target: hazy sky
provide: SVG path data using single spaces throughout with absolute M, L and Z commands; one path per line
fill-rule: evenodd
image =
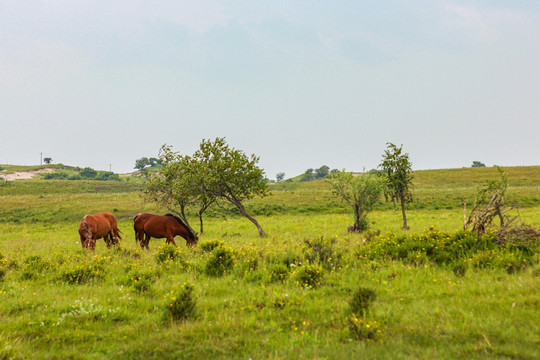
M 257 156 L 270 179 L 279 171 L 290 177 L 319 166 L 351 170 L 376 168 L 388 142 L 403 144 L 416 169 L 464 167 L 476 160 L 492 165 L 539 165 L 540 157 L 540 0 L 396 1 L 275 1 L 161 1 L 82 1 L 50 1 L 0 0 L 0 163 L 39 164 L 41 152 L 55 162 L 104 170 L 131 172 L 136 158 L 156 156 L 165 142 L 181 153 L 192 154 L 203 139 L 225 137 L 231 146 Z

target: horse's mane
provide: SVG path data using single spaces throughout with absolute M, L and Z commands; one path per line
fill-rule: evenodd
M 185 227 L 188 232 L 192 237 L 194 239 L 196 239 L 196 237 L 192 230 L 177 216 L 169 213 L 164 216 L 168 216 L 172 217 L 178 221 L 181 225 Z

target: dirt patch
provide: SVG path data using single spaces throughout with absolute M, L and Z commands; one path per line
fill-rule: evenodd
M 43 169 L 31 170 L 21 171 L 6 173 L 0 173 L 0 178 L 1 178 L 8 181 L 19 180 L 25 180 L 32 179 L 35 175 L 40 174 L 47 173 L 51 173 L 55 171 L 53 168 L 41 168 Z

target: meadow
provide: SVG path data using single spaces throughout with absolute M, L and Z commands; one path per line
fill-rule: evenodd
M 540 359 L 540 271 L 538 246 L 533 244 L 498 246 L 489 235 L 479 238 L 461 231 L 465 204 L 472 205 L 477 186 L 496 175 L 496 169 L 486 168 L 416 172 L 415 191 L 417 199 L 408 212 L 410 230 L 402 232 L 400 213 L 391 204 L 381 203 L 370 216 L 372 230 L 365 234 L 349 234 L 346 230 L 352 219 L 347 208 L 332 194 L 326 182 L 272 184 L 270 197 L 252 200 L 247 207 L 256 214 L 268 237 L 260 239 L 253 224 L 232 212 L 211 212 L 205 219 L 205 232 L 196 248 L 187 248 L 183 239 L 177 238 L 178 249 L 165 245 L 163 239 L 151 239 L 149 252 L 141 250 L 134 238 L 132 216 L 141 211 L 165 213 L 141 198 L 139 181 L 110 182 L 53 180 L 21 180 L 0 186 L 0 359 L 159 359 L 206 358 L 256 359 L 339 359 L 343 358 L 390 359 Z M 540 167 L 505 168 L 509 175 L 509 202 L 517 206 L 525 223 L 540 226 Z M 77 228 L 82 215 L 105 210 L 116 214 L 123 237 L 120 247 L 108 249 L 100 239 L 94 252 L 81 249 Z

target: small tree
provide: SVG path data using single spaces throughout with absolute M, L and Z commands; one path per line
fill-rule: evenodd
M 279 182 L 283 180 L 284 180 L 285 176 L 285 173 L 284 172 L 280 172 L 276 174 L 276 181 Z
M 328 166 L 324 165 L 320 167 L 321 168 L 315 170 L 315 174 L 317 179 L 321 179 L 326 177 L 329 173 L 330 168 Z
M 135 162 L 135 166 L 134 168 L 142 171 L 146 166 L 150 165 L 150 162 L 148 158 L 147 157 L 143 157 L 141 158 L 136 160 Z
M 194 153 L 193 157 L 200 170 L 197 173 L 201 175 L 198 179 L 201 183 L 204 193 L 211 198 L 224 199 L 236 206 L 240 213 L 251 221 L 257 228 L 261 237 L 267 236 L 256 219 L 249 215 L 243 204 L 243 202 L 257 196 L 264 196 L 268 195 L 268 191 L 267 182 L 264 178 L 264 171 L 257 166 L 259 158 L 254 155 L 249 157 L 239 150 L 229 147 L 224 138 L 217 138 L 213 141 L 207 140 L 203 140 L 200 145 L 200 149 Z
M 367 218 L 368 213 L 372 211 L 373 207 L 380 199 L 384 185 L 382 180 L 376 176 L 365 172 L 355 177 L 352 173 L 343 170 L 339 172 L 331 173 L 326 180 L 332 185 L 333 193 L 339 196 L 353 209 L 354 223 L 349 229 L 349 231 L 362 232 L 368 229 L 369 225 Z
M 407 203 L 412 201 L 413 197 L 411 191 L 413 187 L 412 180 L 413 180 L 412 167 L 408 153 L 403 153 L 402 146 L 398 147 L 391 143 L 387 143 L 387 149 L 384 154 L 380 165 L 379 166 L 382 170 L 381 176 L 385 179 L 386 184 L 385 193 L 385 197 L 390 199 L 395 202 L 397 200 L 400 202 L 403 220 L 403 230 L 407 230 L 407 222 L 405 210 Z
M 173 151 L 171 147 L 167 145 L 163 145 L 160 151 L 160 161 L 162 165 L 160 172 L 152 174 L 145 183 L 143 190 L 146 198 L 151 201 L 155 202 L 166 208 L 171 212 L 179 216 L 190 229 L 194 232 L 189 222 L 186 212 L 187 206 L 195 206 L 199 208 L 200 233 L 203 234 L 203 214 L 215 200 L 204 192 L 201 182 L 197 179 L 201 176 L 200 166 L 194 161 L 192 157 L 181 155 Z
M 472 165 L 470 166 L 473 167 L 484 167 L 487 166 L 483 163 L 479 161 L 473 161 Z
M 86 179 L 94 179 L 97 175 L 97 171 L 89 167 L 85 167 L 79 174 L 82 175 L 80 176 Z
M 50 157 L 46 157 L 42 160 L 47 164 L 51 164 L 52 160 L 52 158 Z

